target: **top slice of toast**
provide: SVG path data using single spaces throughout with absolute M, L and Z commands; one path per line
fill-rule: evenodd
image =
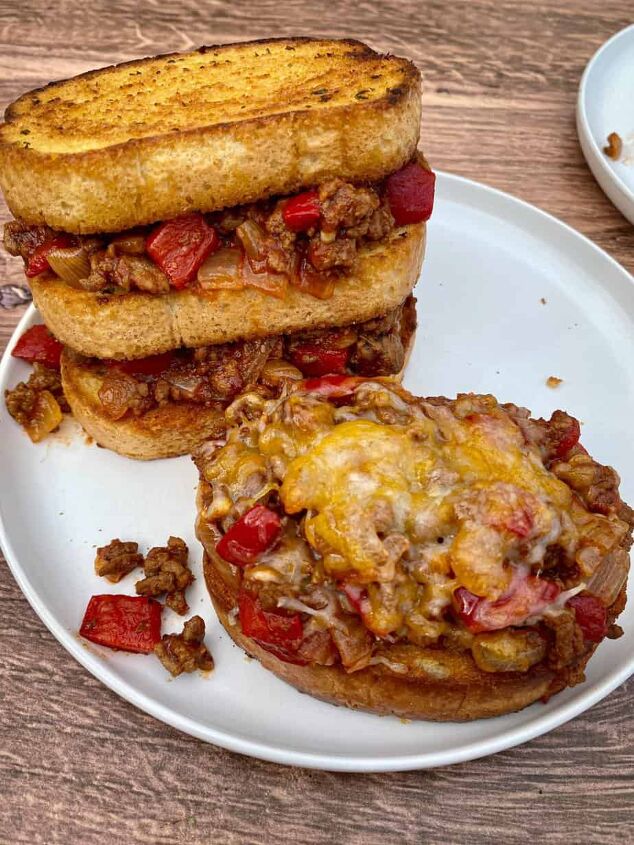
M 0 133 L 0 184 L 13 215 L 33 223 L 44 223 L 73 233 L 115 231 L 172 217 L 192 210 L 211 211 L 279 193 L 291 192 L 333 176 L 359 181 L 380 179 L 406 162 L 415 152 L 420 124 L 420 76 L 414 65 L 405 59 L 380 54 L 358 41 L 296 38 L 232 44 L 134 61 L 91 72 L 25 94 L 8 107 Z

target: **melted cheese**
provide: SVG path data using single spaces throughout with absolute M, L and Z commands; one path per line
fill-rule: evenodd
M 391 532 L 403 533 L 413 545 L 446 534 L 451 527 L 458 529 L 448 554 L 462 584 L 481 595 L 498 596 L 508 585 L 509 574 L 504 564 L 519 536 L 507 527 L 519 512 L 536 540 L 558 530 L 557 510 L 570 504 L 570 489 L 545 469 L 536 456 L 526 450 L 517 429 L 508 418 L 491 416 L 461 420 L 450 414 L 423 434 L 419 426 L 415 437 L 407 427 L 386 425 L 366 419 L 351 420 L 337 425 L 320 437 L 289 463 L 280 494 L 287 513 L 308 512 L 304 529 L 309 542 L 326 557 L 326 568 L 336 572 L 356 571 L 362 581 L 389 580 L 395 572 L 384 538 Z M 377 526 L 376 514 L 383 512 L 389 507 L 388 524 Z M 337 565 L 328 567 L 329 553 Z

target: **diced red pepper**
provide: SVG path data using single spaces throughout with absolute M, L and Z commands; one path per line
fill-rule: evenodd
M 453 594 L 456 612 L 463 623 L 474 633 L 496 630 L 523 623 L 526 619 L 540 612 L 555 600 L 560 591 L 559 587 L 553 582 L 533 576 L 529 576 L 517 583 L 509 594 L 493 601 L 475 595 L 465 588 L 460 587 Z
M 567 603 L 574 611 L 577 623 L 582 630 L 585 640 L 592 642 L 600 642 L 607 634 L 607 610 L 597 597 L 590 595 L 578 595 L 571 598 Z
M 331 374 L 340 374 L 345 372 L 349 356 L 349 349 L 338 349 L 314 343 L 306 343 L 293 347 L 290 357 L 293 364 L 305 375 L 315 377 Z
M 244 566 L 254 563 L 261 554 L 272 546 L 281 532 L 281 520 L 277 513 L 262 505 L 255 505 L 230 527 L 216 546 L 217 553 L 225 560 L 238 566 Z
M 369 600 L 367 595 L 367 591 L 364 587 L 355 584 L 343 583 L 340 586 L 353 608 L 361 615 L 367 614 L 369 612 L 370 608 Z
M 133 360 L 110 360 L 107 362 L 109 367 L 117 369 L 132 375 L 158 375 L 166 371 L 175 359 L 174 353 L 170 351 L 165 353 L 149 356 L 145 358 Z
M 73 236 L 63 233 L 56 235 L 49 240 L 37 247 L 29 257 L 26 264 L 25 275 L 30 278 L 38 275 L 50 269 L 47 256 L 52 250 L 71 247 L 75 244 L 75 239 Z
M 146 251 L 152 259 L 168 277 L 173 287 L 181 289 L 194 279 L 200 266 L 209 255 L 220 247 L 221 241 L 214 227 L 207 223 L 203 215 L 199 213 L 192 213 L 165 222 L 156 227 L 146 239 Z
M 321 209 L 319 201 L 319 194 L 317 190 L 310 190 L 290 198 L 284 203 L 282 210 L 282 217 L 287 228 L 294 232 L 302 232 L 306 231 L 317 224 L 321 217 Z
M 307 379 L 297 383 L 298 389 L 331 399 L 344 398 L 353 394 L 356 387 L 365 380 L 360 377 L 356 377 L 344 375 L 328 375 L 317 378 Z
M 575 418 L 570 416 L 564 412 L 556 411 L 551 418 L 551 437 L 555 438 L 553 445 L 554 454 L 553 455 L 554 460 L 563 460 L 573 447 L 577 445 L 580 438 L 581 432 L 579 421 Z
M 90 600 L 79 631 L 81 636 L 95 643 L 114 649 L 139 653 L 151 653 L 161 637 L 161 616 L 163 605 L 151 598 L 140 596 L 114 595 L 95 595 Z
M 433 210 L 435 187 L 435 174 L 431 171 L 426 169 L 416 162 L 411 162 L 386 179 L 386 194 L 390 209 L 397 225 L 403 225 L 416 223 L 428 220 Z
M 32 363 L 36 362 L 52 368 L 60 369 L 60 358 L 63 346 L 42 323 L 28 329 L 19 339 L 11 352 L 12 356 Z
M 303 665 L 307 662 L 296 653 L 303 639 L 303 627 L 299 613 L 287 613 L 280 611 L 267 611 L 262 608 L 258 598 L 243 590 L 239 593 L 238 604 L 240 625 L 244 634 L 254 640 L 265 649 L 284 661 Z

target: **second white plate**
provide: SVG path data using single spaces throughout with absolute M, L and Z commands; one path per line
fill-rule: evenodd
M 3 403 L 0 412 L 0 541 L 16 580 L 38 614 L 64 647 L 102 682 L 140 708 L 183 731 L 229 749 L 278 762 L 336 770 L 361 771 L 400 770 L 438 766 L 489 754 L 535 737 L 568 720 L 601 699 L 634 671 L 634 604 L 620 619 L 627 634 L 620 640 L 602 643 L 590 664 L 586 683 L 514 715 L 466 724 L 409 723 L 341 709 L 301 695 L 243 656 L 216 621 L 200 575 L 200 553 L 193 531 L 196 473 L 189 458 L 140 464 L 86 444 L 79 433 L 66 430 L 35 447 L 7 415 Z M 634 393 L 630 370 L 634 355 L 634 286 L 628 273 L 589 241 L 544 213 L 506 195 L 458 177 L 439 174 L 437 204 L 430 226 L 428 255 L 417 291 L 420 327 L 405 381 L 410 389 L 424 395 L 453 395 L 459 391 L 494 392 L 500 399 L 526 405 L 537 415 L 549 416 L 554 408 L 564 407 L 584 421 L 583 442 L 599 460 L 615 465 L 623 475 L 623 496 L 634 502 L 634 456 L 631 445 Z M 134 575 L 111 588 L 93 572 L 94 547 L 115 537 L 138 540 L 144 549 L 164 542 L 169 534 L 181 535 L 191 546 L 197 577 L 189 604 L 209 622 L 207 639 L 217 665 L 208 680 L 194 674 L 171 681 L 155 658 L 110 652 L 84 643 L 76 633 L 90 595 L 107 591 L 133 593 Z M 26 376 L 28 367 L 6 354 L 0 366 L 0 392 Z M 545 386 L 551 374 L 564 380 L 556 391 Z M 24 318 L 16 336 L 36 319 L 33 310 Z M 166 617 L 169 629 L 180 627 L 180 619 Z
M 634 224 L 634 24 L 613 35 L 594 55 L 586 67 L 580 83 L 577 105 L 577 129 L 582 150 L 589 166 L 602 189 L 615 205 L 630 222 Z M 624 146 L 620 159 L 615 161 L 607 157 L 603 151 L 608 135 L 615 131 L 622 139 Z

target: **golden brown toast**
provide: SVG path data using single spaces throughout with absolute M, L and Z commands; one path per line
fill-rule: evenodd
M 23 220 L 77 233 L 118 231 L 196 210 L 211 211 L 280 193 L 288 193 L 337 175 L 351 181 L 378 180 L 402 166 L 414 153 L 420 132 L 420 74 L 407 59 L 380 54 L 358 41 L 297 38 L 231 44 L 139 60 L 93 71 L 25 94 L 8 107 L 0 133 L 0 184 L 11 212 Z
M 114 420 L 107 416 L 98 397 L 101 380 L 75 357 L 71 351 L 66 349 L 62 353 L 61 368 L 64 393 L 74 416 L 92 438 L 101 446 L 128 457 L 143 460 L 173 457 L 189 453 L 204 440 L 224 435 L 225 429 L 224 412 L 191 403 L 168 403 L 137 417 Z
M 200 294 L 188 290 L 174 291 L 160 296 L 141 292 L 107 295 L 78 290 L 55 278 L 36 277 L 30 280 L 34 301 L 48 327 L 62 343 L 88 356 L 102 358 L 133 359 L 163 352 L 181 346 L 196 347 L 295 331 L 330 327 L 369 320 L 396 307 L 410 294 L 418 278 L 424 253 L 426 224 L 421 223 L 394 230 L 386 240 L 365 245 L 360 251 L 354 268 L 336 282 L 334 294 L 330 299 L 321 300 L 290 286 L 285 298 L 279 299 L 252 288 L 235 291 L 222 290 Z

